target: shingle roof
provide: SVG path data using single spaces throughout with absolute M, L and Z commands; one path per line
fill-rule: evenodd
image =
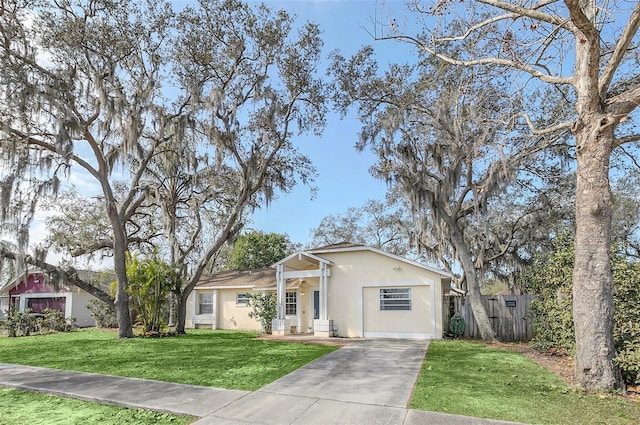
M 264 268 L 262 269 L 225 271 L 210 275 L 203 275 L 195 288 L 212 287 L 231 287 L 235 286 L 240 287 L 265 288 L 275 286 L 276 278 L 276 270 L 271 268 Z
M 337 249 L 346 248 L 363 247 L 366 245 L 355 243 L 353 243 L 345 241 L 346 242 L 342 242 L 314 248 L 307 250 L 310 252 L 321 250 L 326 250 Z

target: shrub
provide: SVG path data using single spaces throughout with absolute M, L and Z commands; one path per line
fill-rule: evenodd
M 39 318 L 41 323 L 40 328 L 41 328 L 40 332 L 53 331 L 64 331 L 66 323 L 65 315 L 60 311 L 56 309 L 51 309 L 47 308 L 42 311 L 43 317 Z
M 94 320 L 97 328 L 117 328 L 118 326 L 116 314 L 114 310 L 105 302 L 98 299 L 92 299 L 87 303 L 87 307 L 90 311 L 90 315 Z
M 554 251 L 545 258 L 536 260 L 533 266 L 526 275 L 526 287 L 536 295 L 531 307 L 533 323 L 534 337 L 531 342 L 533 348 L 554 353 L 573 353 L 575 349 L 575 339 L 572 315 L 572 276 L 574 257 L 573 241 L 569 235 L 562 235 L 556 238 Z M 614 302 L 613 335 L 616 352 L 615 360 L 625 381 L 630 384 L 640 384 L 640 262 L 631 262 L 621 255 L 613 255 L 611 261 L 614 284 Z
M 276 305 L 277 307 L 276 296 L 274 293 L 260 292 L 255 293 L 250 293 L 249 296 L 248 306 L 252 309 L 249 313 L 249 317 L 256 318 L 259 322 L 264 333 L 268 334 L 272 334 L 272 321 L 276 316 Z
M 23 311 L 17 311 L 12 306 L 6 313 L 6 319 L 2 323 L 2 327 L 8 330 L 8 337 L 27 336 L 34 334 L 38 334 L 54 332 L 68 332 L 76 329 L 76 318 L 73 317 L 65 318 L 64 313 L 55 309 L 44 309 L 41 315 L 37 315 L 33 314 L 31 309 L 27 309 Z
M 127 255 L 127 273 L 128 283 L 127 290 L 132 308 L 137 313 L 136 317 L 144 333 L 152 332 L 153 333 L 160 332 L 167 323 L 169 294 L 176 278 L 175 272 L 170 266 L 159 259 L 158 254 L 154 253 L 151 258 L 142 259 L 135 255 Z
M 27 309 L 23 311 L 18 311 L 12 306 L 5 312 L 6 318 L 3 325 L 8 332 L 8 337 L 29 336 L 36 326 L 36 318 L 31 315 L 32 309 Z

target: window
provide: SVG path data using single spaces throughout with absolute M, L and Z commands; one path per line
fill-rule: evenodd
M 380 310 L 411 310 L 411 288 L 387 288 L 385 289 L 380 289 Z
M 213 294 L 210 292 L 203 292 L 199 294 L 199 314 L 213 314 Z
M 236 305 L 243 306 L 247 306 L 248 304 L 249 298 L 249 294 L 247 293 L 237 293 L 236 296 Z
M 295 292 L 286 292 L 285 303 L 285 314 L 288 315 L 296 315 L 297 313 L 297 293 Z
M 49 297 L 47 298 L 27 298 L 27 308 L 31 309 L 32 313 L 36 313 L 40 314 L 43 310 L 48 309 L 54 309 L 65 313 L 66 297 Z

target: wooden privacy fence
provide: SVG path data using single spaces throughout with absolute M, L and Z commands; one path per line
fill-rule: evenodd
M 530 340 L 533 336 L 531 319 L 529 315 L 530 306 L 534 296 L 529 294 L 523 295 L 500 295 L 482 296 L 482 300 L 497 338 L 501 342 L 525 342 Z M 467 297 L 455 296 L 443 296 L 443 323 L 445 333 L 449 333 L 449 325 L 451 317 L 457 312 L 463 317 L 465 323 L 464 338 L 480 339 L 481 337 Z

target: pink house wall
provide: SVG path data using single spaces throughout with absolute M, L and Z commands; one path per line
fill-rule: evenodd
M 23 294 L 48 293 L 56 292 L 52 286 L 46 284 L 44 276 L 41 274 L 28 274 L 26 285 L 24 280 L 19 283 L 11 289 L 9 291 L 9 295 L 11 296 Z

